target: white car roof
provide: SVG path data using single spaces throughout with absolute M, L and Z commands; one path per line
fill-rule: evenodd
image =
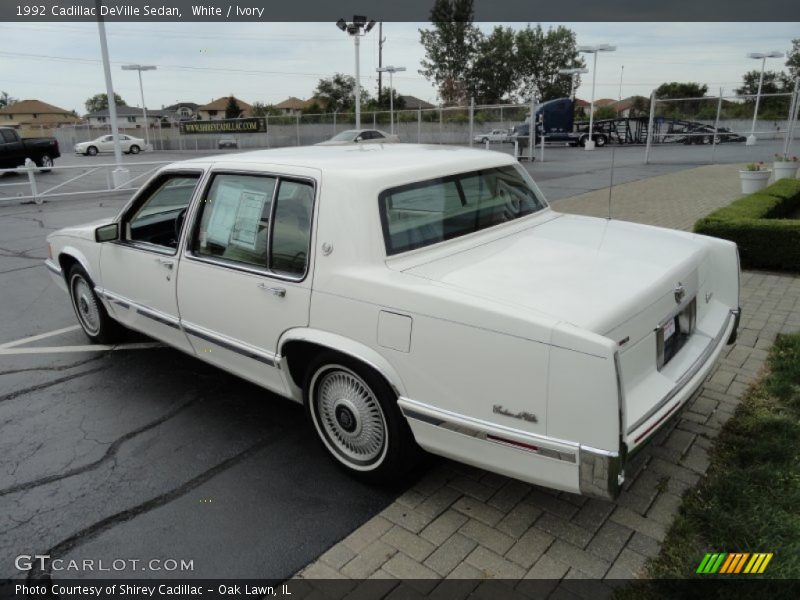
M 392 175 L 407 174 L 419 174 L 418 180 L 445 174 L 452 174 L 485 168 L 514 164 L 518 162 L 510 155 L 498 152 L 440 145 L 396 144 L 372 144 L 340 146 L 311 146 L 280 148 L 192 159 L 171 165 L 175 167 L 189 166 L 193 163 L 252 166 L 260 164 L 310 168 L 334 175 L 345 174 L 363 179 L 382 179 L 388 171 Z

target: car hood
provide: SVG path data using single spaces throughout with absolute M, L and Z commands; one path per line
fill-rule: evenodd
M 407 274 L 428 279 L 464 292 L 546 315 L 604 335 L 639 314 L 667 295 L 672 296 L 678 282 L 697 281 L 699 265 L 707 256 L 707 243 L 700 236 L 627 222 L 559 214 L 557 217 L 510 235 L 454 254 L 405 269 Z
M 95 231 L 98 227 L 112 223 L 116 219 L 113 217 L 107 217 L 89 223 L 63 228 L 54 232 L 48 236 L 48 240 L 52 237 L 62 236 L 85 239 L 95 241 Z

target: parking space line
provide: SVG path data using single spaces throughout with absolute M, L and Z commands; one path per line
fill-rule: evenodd
M 147 342 L 145 343 L 136 343 L 113 345 L 102 345 L 98 344 L 73 346 L 42 347 L 24 348 L 0 346 L 0 355 L 42 354 L 61 353 L 88 352 L 147 349 L 163 347 L 165 346 L 158 342 Z
M 45 338 L 80 329 L 80 325 L 75 325 L 52 331 L 28 337 L 18 340 L 10 342 L 4 344 L 0 344 L 0 349 L 13 348 L 13 347 L 40 340 Z

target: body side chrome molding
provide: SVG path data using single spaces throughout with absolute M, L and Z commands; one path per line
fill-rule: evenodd
M 576 443 L 547 437 L 497 424 L 491 423 L 438 408 L 407 398 L 401 397 L 398 402 L 404 416 L 464 435 L 567 462 L 576 463 L 582 446 Z M 587 448 L 586 451 L 595 451 Z
M 723 341 L 731 320 L 737 311 L 731 308 L 728 313 L 721 329 L 709 343 L 700 355 L 690 367 L 680 378 L 672 389 L 657 403 L 632 425 L 628 428 L 626 433 L 629 435 L 644 424 L 665 406 L 673 398 L 682 391 L 688 383 L 700 370 L 706 363 L 709 358 L 717 349 Z
M 188 334 L 204 340 L 241 355 L 276 368 L 280 368 L 279 363 L 279 357 L 256 348 L 252 347 L 189 323 L 185 321 L 182 321 L 183 330 Z
M 138 314 L 174 329 L 180 329 L 180 323 L 178 318 L 163 312 L 139 304 L 119 295 L 96 286 L 94 289 L 97 294 L 112 303 L 126 309 L 133 309 Z

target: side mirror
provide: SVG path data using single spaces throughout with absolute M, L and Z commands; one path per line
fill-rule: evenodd
M 119 223 L 113 223 L 98 227 L 95 231 L 95 241 L 99 243 L 119 240 Z

